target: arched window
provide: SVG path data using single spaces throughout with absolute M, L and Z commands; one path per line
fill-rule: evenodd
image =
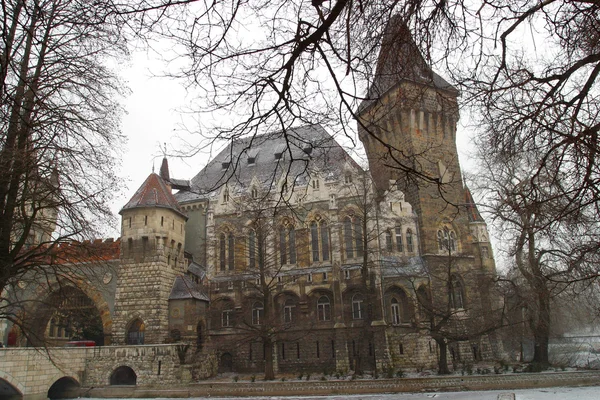
M 315 221 L 311 222 L 310 227 L 311 242 L 312 254 L 312 258 L 313 262 L 324 261 L 329 261 L 330 257 L 329 234 L 329 229 L 326 221 L 322 220 L 318 223 Z
M 295 306 L 295 302 L 291 299 L 289 299 L 285 301 L 283 309 L 283 322 L 287 324 L 288 324 L 292 323 L 293 319 L 293 313 Z
M 400 306 L 397 299 L 394 296 L 391 301 L 391 314 L 392 324 L 395 325 L 399 325 L 401 321 L 401 317 Z
M 261 325 L 262 322 L 264 318 L 264 307 L 262 302 L 255 302 L 252 307 L 252 324 L 255 325 Z
M 358 320 L 363 319 L 364 317 L 364 302 L 362 294 L 356 293 L 352 298 L 352 315 L 353 319 Z
M 131 323 L 127 332 L 127 345 L 139 345 L 144 344 L 145 324 L 140 319 L 136 319 Z
M 362 218 L 347 216 L 344 220 L 344 243 L 346 258 L 350 259 L 363 257 L 363 233 Z
M 280 262 L 282 265 L 287 264 L 296 264 L 296 249 L 295 230 L 293 226 L 282 226 L 279 230 L 279 244 L 278 249 L 280 256 Z
M 439 251 L 442 252 L 447 253 L 448 251 L 453 252 L 457 250 L 457 244 L 456 235 L 454 231 L 445 227 L 442 229 L 438 230 L 437 234 L 438 244 Z
M 233 233 L 231 231 L 226 235 L 225 233 L 221 233 L 219 237 L 219 255 L 220 271 L 226 271 L 226 269 L 230 270 L 230 271 L 234 270 L 235 250 L 235 242 Z
M 406 232 L 406 239 L 407 251 L 410 253 L 414 252 L 413 237 L 413 233 L 411 229 L 409 227 Z
M 248 232 L 248 262 L 249 268 L 254 269 L 255 269 L 256 265 L 256 233 L 253 229 Z
M 331 318 L 331 305 L 328 296 L 322 295 L 318 300 L 317 304 L 317 308 L 318 320 L 321 321 L 329 321 Z
M 389 321 L 392 325 L 397 325 L 410 323 L 413 315 L 413 310 L 406 292 L 400 288 L 396 287 L 389 290 L 388 295 Z
M 462 283 L 460 279 L 457 275 L 452 275 L 450 282 L 450 293 L 451 307 L 455 309 L 464 309 L 464 292 Z
M 398 252 L 402 252 L 404 251 L 403 246 L 402 232 L 402 228 L 399 226 L 397 226 L 396 228 L 395 226 L 396 245 L 396 251 Z

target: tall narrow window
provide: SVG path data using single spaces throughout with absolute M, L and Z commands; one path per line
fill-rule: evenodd
M 397 299 L 395 297 L 391 299 L 391 314 L 392 324 L 395 325 L 399 325 L 401 320 L 400 306 Z
M 451 304 L 452 308 L 457 309 L 464 309 L 464 293 L 462 284 L 460 280 L 456 275 L 452 275 L 450 285 L 450 296 Z
M 289 260 L 290 264 L 295 264 L 296 262 L 296 246 L 295 231 L 294 227 L 289 227 L 288 235 L 289 243 L 288 242 L 289 248 Z
M 318 261 L 320 260 L 319 253 L 319 241 L 318 228 L 317 223 L 313 221 L 310 225 L 311 239 L 312 254 L 312 258 L 313 262 Z
M 355 243 L 356 249 L 356 256 L 360 258 L 361 257 L 363 257 L 363 232 L 362 219 L 358 218 L 356 218 L 354 222 Z
M 226 239 L 225 234 L 221 234 L 220 236 L 219 243 L 219 252 L 220 270 L 225 272 L 226 268 L 226 262 L 227 264 L 226 257 Z
M 406 237 L 407 251 L 411 253 L 414 252 L 413 238 L 413 234 L 411 229 L 407 229 L 406 233 Z
M 255 269 L 256 265 L 256 233 L 253 229 L 248 232 L 248 246 L 249 268 L 251 269 Z
M 456 235 L 454 231 L 450 231 L 449 236 L 449 247 L 450 251 L 456 251 Z
M 224 203 L 228 203 L 230 199 L 229 192 L 228 188 L 226 186 L 223 191 L 223 201 Z
M 312 249 L 312 258 L 313 262 L 322 261 L 328 261 L 330 258 L 329 229 L 326 221 L 322 220 L 318 223 L 314 221 L 310 224 L 311 245 Z
M 280 227 L 279 232 L 279 245 L 280 261 L 281 265 L 287 264 L 287 255 L 286 234 L 286 230 L 284 227 Z
M 317 308 L 318 320 L 321 321 L 329 321 L 331 317 L 331 306 L 329 298 L 326 296 L 321 296 L 318 300 L 317 304 Z
M 395 228 L 396 242 L 396 251 L 399 252 L 403 252 L 403 246 L 402 231 L 401 227 L 397 227 Z
M 255 302 L 253 305 L 252 312 L 252 324 L 255 325 L 261 325 L 262 321 L 264 317 L 264 308 L 263 303 L 259 302 Z
M 393 251 L 393 246 L 392 235 L 390 231 L 389 230 L 385 232 L 386 250 L 386 251 L 391 252 Z
M 352 301 L 352 313 L 353 319 L 358 320 L 362 319 L 364 318 L 363 303 L 363 297 L 362 295 L 357 293 L 353 296 Z
M 344 220 L 344 243 L 346 255 L 347 258 L 350 259 L 354 258 L 354 249 L 352 237 L 352 221 L 350 217 L 346 217 Z
M 329 230 L 326 222 L 325 221 L 321 221 L 320 227 L 321 231 L 321 238 L 322 256 L 322 260 L 324 261 L 328 261 L 329 259 Z
M 229 270 L 234 270 L 234 237 L 232 233 L 230 232 L 228 236 L 228 266 Z
M 231 309 L 226 309 L 222 311 L 222 315 L 221 322 L 222 327 L 231 327 L 233 322 L 233 310 Z
M 284 312 L 283 319 L 286 324 L 292 323 L 293 317 L 293 311 L 295 307 L 293 300 L 289 299 L 285 301 L 284 308 Z

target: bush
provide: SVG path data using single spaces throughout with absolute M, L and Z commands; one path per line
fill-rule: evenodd
M 255 382 L 256 380 L 256 376 L 254 375 L 253 374 L 250 378 L 251 382 Z
M 303 376 L 303 373 L 301 373 L 298 375 L 298 379 L 301 380 L 302 380 Z
M 234 382 L 238 382 L 239 378 L 238 376 L 234 376 L 233 379 Z
M 542 363 L 540 363 L 534 362 L 536 363 L 532 363 L 528 364 L 526 368 L 525 367 L 525 372 L 532 372 L 537 373 L 547 369 Z
M 404 377 L 404 371 L 402 369 L 398 369 L 396 372 L 396 376 L 397 378 L 401 378 Z
M 306 381 L 309 381 L 311 376 L 312 375 L 308 374 L 306 376 Z
M 281 382 L 285 382 L 286 381 L 285 377 L 282 377 L 281 380 Z

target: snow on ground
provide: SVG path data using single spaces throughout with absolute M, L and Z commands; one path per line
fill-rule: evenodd
M 467 392 L 451 392 L 417 393 L 383 394 L 363 395 L 309 396 L 271 397 L 256 397 L 244 398 L 250 400 L 362 400 L 473 400 L 497 400 L 499 394 L 508 393 L 515 393 L 515 400 L 600 400 L 600 386 L 594 386 L 592 387 L 564 387 L 518 390 L 479 391 Z M 231 400 L 240 398 L 222 398 L 218 400 Z M 189 400 L 204 400 L 207 398 L 193 398 Z

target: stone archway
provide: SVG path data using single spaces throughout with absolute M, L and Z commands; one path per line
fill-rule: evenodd
M 135 372 L 131 367 L 125 366 L 120 366 L 113 371 L 110 377 L 109 384 L 112 385 L 136 385 L 137 380 L 137 376 Z
M 23 398 L 22 392 L 16 387 L 8 381 L 4 379 L 0 378 L 0 400 L 17 400 Z
M 92 340 L 98 345 L 104 345 L 105 332 L 101 314 L 93 300 L 82 290 L 77 286 L 66 285 L 54 290 L 42 301 L 40 306 L 34 311 L 31 320 L 27 322 L 30 326 L 29 331 L 34 333 L 30 337 L 31 345 L 37 346 L 45 344 L 60 346 L 71 340 Z
M 57 399 L 70 399 L 79 397 L 80 393 L 80 384 L 75 379 L 71 377 L 65 376 L 55 381 L 50 387 L 48 391 L 47 396 L 50 400 Z

